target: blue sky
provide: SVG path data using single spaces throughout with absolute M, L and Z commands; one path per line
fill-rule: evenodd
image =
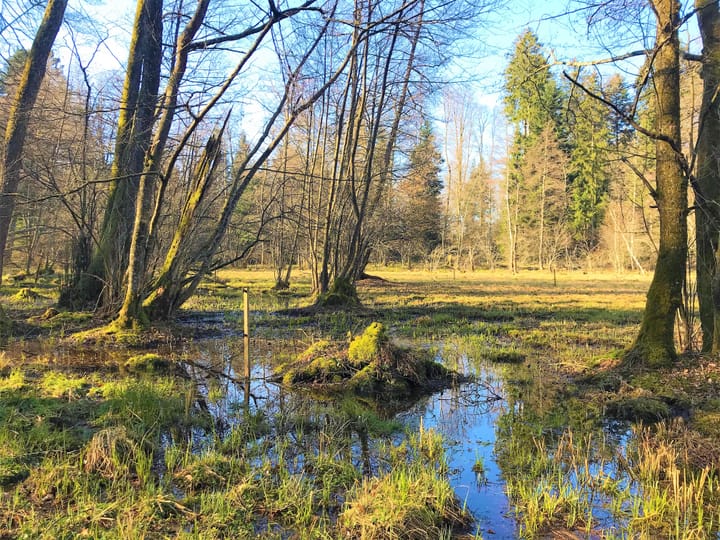
M 567 0 L 507 0 L 501 8 L 494 10 L 486 15 L 476 33 L 478 49 L 472 56 L 459 59 L 456 73 L 460 73 L 465 85 L 475 89 L 474 94 L 481 105 L 491 107 L 501 102 L 503 73 L 516 38 L 524 29 L 529 28 L 537 34 L 546 48 L 553 50 L 559 60 L 587 60 L 601 58 L 639 48 L 638 44 L 626 43 L 609 52 L 598 44 L 602 41 L 616 43 L 621 34 L 603 35 L 601 31 L 588 32 L 585 22 L 586 12 L 578 12 L 570 16 L 562 15 L 577 9 L 578 3 Z M 96 31 L 108 38 L 105 45 L 99 48 L 90 70 L 101 79 L 107 74 L 115 74 L 121 78 L 122 66 L 127 57 L 126 46 L 129 37 L 136 4 L 135 0 L 71 0 L 70 9 L 86 11 L 91 17 L 101 23 Z M 83 54 L 87 57 L 96 49 L 87 37 L 88 44 L 83 49 Z M 66 65 L 69 58 L 68 48 L 58 52 Z M 58 44 L 68 41 L 68 34 L 59 37 Z M 627 21 L 630 27 L 637 27 L 637 21 Z M 697 35 L 697 30 L 690 30 L 686 35 Z M 613 65 L 604 69 L 617 70 Z

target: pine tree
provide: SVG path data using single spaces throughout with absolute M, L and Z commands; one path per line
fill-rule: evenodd
M 585 92 L 578 92 L 571 99 L 569 108 L 572 114 L 571 129 L 571 149 L 569 179 L 570 191 L 570 220 L 573 236 L 580 249 L 590 253 L 598 244 L 600 227 L 603 221 L 609 182 L 607 154 L 610 145 L 611 133 L 606 109 L 600 101 L 591 97 Z M 595 94 L 599 94 L 601 90 L 597 77 L 593 74 L 581 80 L 583 86 Z
M 441 157 L 430 123 L 425 120 L 420 129 L 417 142 L 410 152 L 408 171 L 396 187 L 397 215 L 396 225 L 398 249 L 409 264 L 412 258 L 427 256 L 441 242 L 442 212 L 440 198 L 442 183 L 440 176 Z

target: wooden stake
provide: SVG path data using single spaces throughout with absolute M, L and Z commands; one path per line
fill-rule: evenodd
M 249 291 L 247 287 L 243 289 L 243 301 L 244 323 L 243 335 L 244 339 L 244 349 L 245 371 L 246 383 L 248 386 L 245 391 L 249 394 L 249 382 L 251 370 L 249 352 L 250 335 L 249 334 Z

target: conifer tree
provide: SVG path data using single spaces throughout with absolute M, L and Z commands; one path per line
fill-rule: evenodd
M 440 167 L 442 160 L 430 123 L 426 120 L 421 126 L 417 141 L 410 153 L 408 171 L 399 183 L 396 190 L 397 210 L 397 220 L 396 227 L 398 248 L 406 262 L 410 263 L 414 257 L 425 257 L 440 243 L 442 222 L 440 196 L 442 185 L 440 177 Z
M 611 136 L 606 107 L 599 101 L 591 97 L 585 92 L 578 92 L 571 99 L 569 108 L 572 114 L 572 119 L 570 128 L 571 140 L 570 170 L 569 174 L 570 216 L 573 238 L 581 250 L 591 252 L 598 244 L 600 227 L 603 220 L 609 181 L 609 173 L 607 163 L 607 155 Z M 582 79 L 583 86 L 595 94 L 600 94 L 601 90 L 597 77 L 591 75 Z
M 514 271 L 517 267 L 517 254 L 522 244 L 537 246 L 531 252 L 537 255 L 534 261 L 541 269 L 545 262 L 546 225 L 547 193 L 545 189 L 548 169 L 552 165 L 553 171 L 552 178 L 562 177 L 565 171 L 557 172 L 557 165 L 565 159 L 551 164 L 547 159 L 549 154 L 541 148 L 562 148 L 561 134 L 564 130 L 560 121 L 562 92 L 549 68 L 547 56 L 537 38 L 531 31 L 527 30 L 516 40 L 514 53 L 505 71 L 505 112 L 514 130 L 514 137 L 509 157 L 508 172 L 506 176 L 505 219 L 509 244 L 509 265 Z M 543 158 L 543 162 L 530 163 L 530 154 Z M 562 221 L 559 216 L 553 216 L 552 220 L 558 222 Z

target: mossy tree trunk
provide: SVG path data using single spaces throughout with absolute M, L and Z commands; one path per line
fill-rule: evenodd
M 135 207 L 135 217 L 128 259 L 125 293 L 122 306 L 118 315 L 117 324 L 126 328 L 147 323 L 147 317 L 143 309 L 145 292 L 148 256 L 154 237 L 155 214 L 161 210 L 154 204 L 156 200 L 162 202 L 166 180 L 161 179 L 159 195 L 156 188 L 157 180 L 161 175 L 161 162 L 177 107 L 179 89 L 187 68 L 189 50 L 193 40 L 204 20 L 210 0 L 199 0 L 195 11 L 177 40 L 173 67 L 161 102 L 162 112 L 150 146 L 140 180 Z M 153 13 L 153 34 L 156 38 L 153 43 L 154 48 L 152 52 L 158 59 L 157 70 L 157 89 L 159 85 L 160 65 L 159 61 L 162 57 L 162 1 L 159 1 Z M 167 170 L 164 176 L 169 176 L 173 171 Z
M 656 55 L 652 67 L 655 92 L 656 132 L 660 135 L 656 142 L 656 200 L 659 213 L 660 231 L 658 258 L 654 276 L 648 292 L 644 315 L 639 333 L 626 358 L 629 363 L 641 363 L 649 367 L 667 366 L 675 359 L 674 332 L 676 314 L 681 305 L 687 255 L 687 177 L 682 167 L 680 151 L 680 77 L 678 27 L 679 21 L 679 4 L 677 0 L 653 0 L 652 5 L 657 17 L 656 36 Z
M 203 241 L 192 239 L 188 231 L 197 224 L 199 209 L 206 197 L 216 169 L 221 161 L 221 139 L 225 126 L 209 140 L 202 158 L 194 172 L 195 184 L 187 196 L 178 226 L 157 278 L 153 280 L 143 304 L 145 311 L 154 319 L 170 319 L 175 312 L 194 292 L 205 275 L 234 261 L 218 262 L 215 257 L 227 232 L 241 197 L 260 170 L 283 140 L 298 117 L 322 96 L 337 79 L 347 65 L 349 57 L 342 61 L 334 74 L 316 91 L 301 101 L 295 103 L 282 125 L 276 125 L 276 121 L 285 109 L 291 94 L 293 81 L 297 80 L 306 61 L 323 40 L 333 17 L 328 17 L 299 63 L 288 75 L 284 93 L 256 142 L 237 165 L 234 175 L 230 180 L 225 201 L 219 210 L 216 223 Z M 235 74 L 255 52 L 276 23 L 305 8 L 275 12 L 258 33 L 256 40 L 239 65 Z M 234 76 L 232 74 L 215 98 L 215 102 L 220 98 Z
M 3 176 L 0 194 L 0 281 L 5 263 L 5 248 L 15 206 L 15 198 L 21 179 L 23 151 L 31 112 L 34 106 L 43 80 L 45 76 L 48 59 L 57 34 L 62 23 L 68 0 L 48 0 L 43 19 L 39 27 L 26 60 L 22 76 L 7 120 L 2 158 Z
M 695 4 L 703 43 L 702 62 L 703 95 L 700 116 L 700 131 L 697 145 L 696 198 L 695 205 L 697 260 L 697 288 L 702 336 L 702 348 L 704 352 L 720 352 L 720 276 L 718 272 L 720 257 L 720 246 L 718 242 L 720 231 L 720 156 L 717 151 L 720 138 L 720 110 L 718 92 L 720 85 L 720 9 L 716 0 L 696 0 Z
M 221 160 L 222 139 L 229 116 L 219 133 L 212 135 L 208 141 L 201 157 L 193 172 L 193 186 L 186 200 L 177 226 L 160 272 L 151 287 L 151 293 L 143 303 L 151 319 L 168 319 L 174 312 L 194 291 L 187 288 L 188 284 L 185 279 L 188 267 L 193 258 L 189 244 L 193 242 L 191 230 L 196 224 L 195 220 L 201 205 L 205 200 L 216 170 Z
M 87 273 L 61 293 L 60 304 L 72 308 L 103 306 L 104 311 L 111 312 L 117 309 L 122 299 L 124 277 L 127 266 L 135 213 L 135 204 L 145 156 L 150 146 L 159 84 L 159 75 L 162 56 L 157 49 L 162 37 L 158 37 L 157 13 L 162 11 L 162 0 L 138 0 L 120 106 L 113 163 L 111 172 L 112 184 L 96 248 L 93 253 Z

